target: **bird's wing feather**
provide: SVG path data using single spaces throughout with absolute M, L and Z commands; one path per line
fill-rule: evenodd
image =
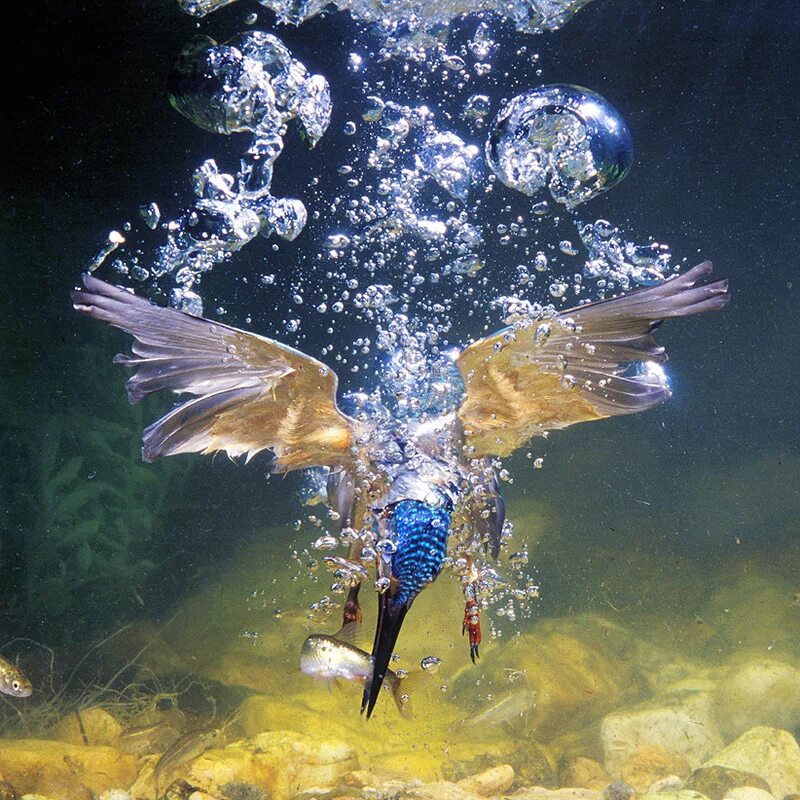
M 146 300 L 87 274 L 84 278 L 84 288 L 73 291 L 74 306 L 80 313 L 108 323 L 134 336 L 131 355 L 118 355 L 114 361 L 135 369 L 126 386 L 131 403 L 151 393 L 165 390 L 194 395 L 144 430 L 142 455 L 146 461 L 177 453 L 226 451 L 230 456 L 251 456 L 262 450 L 273 451 L 278 471 L 321 465 L 342 465 L 348 463 L 356 422 L 342 414 L 336 404 L 337 376 L 320 361 L 279 343 L 223 324 L 152 304 Z
M 508 455 L 534 436 L 580 422 L 639 412 L 659 404 L 668 398 L 671 393 L 658 364 L 666 360 L 664 348 L 657 345 L 652 333 L 664 319 L 717 310 L 729 301 L 726 281 L 721 280 L 696 287 L 697 281 L 711 272 L 712 264 L 705 262 L 661 284 L 612 299 L 581 306 L 520 329 L 506 329 L 469 345 L 456 360 L 465 384 L 465 396 L 458 413 L 471 456 Z

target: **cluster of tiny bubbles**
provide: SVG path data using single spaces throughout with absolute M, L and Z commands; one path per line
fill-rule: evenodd
M 262 633 L 258 631 L 248 630 L 243 630 L 240 634 L 241 638 L 248 639 L 254 647 L 257 645 L 258 641 L 262 636 Z
M 533 615 L 534 603 L 540 597 L 540 587 L 531 577 L 528 565 L 528 552 L 526 546 L 509 553 L 509 544 L 513 534 L 513 524 L 506 519 L 501 536 L 501 555 L 498 562 L 490 561 L 484 551 L 485 546 L 470 523 L 456 525 L 451 531 L 451 552 L 445 562 L 445 568 L 457 577 L 467 598 L 476 601 L 484 610 L 492 608 L 502 617 L 512 620 Z M 496 461 L 489 465 L 476 466 L 476 470 L 500 471 L 500 463 Z M 476 473 L 475 480 L 478 486 L 485 485 L 485 478 Z
M 179 54 L 169 86 L 169 100 L 175 109 L 199 127 L 220 134 L 250 133 L 251 137 L 235 174 L 223 172 L 212 158 L 203 161 L 192 174 L 192 187 L 196 197 L 190 209 L 160 226 L 166 233 L 166 243 L 158 247 L 149 269 L 121 264 L 116 268 L 139 280 L 171 274 L 176 284 L 170 294 L 170 304 L 197 316 L 203 312 L 202 301 L 196 289 L 202 275 L 229 258 L 257 236 L 278 236 L 291 242 L 302 232 L 307 220 L 307 210 L 300 199 L 274 197 L 271 192 L 273 165 L 282 151 L 288 123 L 296 119 L 300 132 L 313 148 L 328 128 L 332 109 L 328 83 L 322 75 L 311 75 L 276 36 L 259 31 L 246 31 L 221 44 L 206 36 L 195 37 Z M 151 202 L 140 209 L 141 218 L 151 230 L 159 226 L 161 216 L 157 205 Z
M 333 577 L 337 584 L 335 590 L 332 585 L 332 590 L 338 591 L 345 587 L 350 587 L 359 584 L 369 577 L 366 567 L 360 562 L 340 556 L 330 555 L 326 555 L 322 559 L 329 571 L 333 573 Z
M 452 131 L 439 129 L 435 123 L 435 115 L 427 106 L 409 107 L 372 95 L 367 98 L 363 118 L 366 128 L 355 144 L 354 162 L 339 166 L 338 174 L 346 176 L 347 189 L 359 189 L 356 196 L 346 191 L 333 200 L 331 211 L 341 213 L 342 223 L 349 231 L 331 233 L 318 257 L 375 273 L 397 260 L 408 280 L 411 293 L 425 281 L 436 282 L 442 275 L 455 276 L 456 282 L 476 274 L 482 265 L 478 252 L 483 242 L 483 235 L 470 217 L 469 197 L 482 177 L 483 169 L 479 148 Z M 371 142 L 364 150 L 362 141 Z
M 306 526 L 311 526 L 312 533 L 307 539 L 312 541 L 309 548 L 293 552 L 294 560 L 307 574 L 313 583 L 318 581 L 316 574 L 320 563 L 326 567 L 332 580 L 329 589 L 332 595 L 341 595 L 351 587 L 361 583 L 369 578 L 367 564 L 373 563 L 379 551 L 386 551 L 381 539 L 377 541 L 374 532 L 368 528 L 357 529 L 347 526 L 341 527 L 337 536 L 327 527 L 330 522 L 340 527 L 340 514 L 332 509 L 328 509 L 325 515 L 310 514 L 305 520 L 299 519 L 294 524 L 295 531 L 300 531 Z M 304 471 L 299 490 L 300 495 L 308 505 L 315 506 L 324 502 L 327 498 L 326 486 L 329 473 L 326 468 L 312 468 Z M 375 397 L 351 392 L 343 402 L 343 406 L 352 408 L 354 403 L 360 403 L 362 407 L 375 408 Z M 334 554 L 338 548 L 350 549 L 355 544 L 360 554 L 359 560 Z M 325 603 L 325 613 L 329 614 L 337 605 Z M 365 411 L 364 418 L 371 419 L 372 415 Z M 318 607 L 312 606 L 312 611 L 319 611 Z
M 341 608 L 341 604 L 326 594 L 309 605 L 307 618 L 317 624 L 326 624 L 333 616 Z
M 516 336 L 515 331 L 528 329 L 543 320 L 551 319 L 557 312 L 553 305 L 544 305 L 514 295 L 499 297 L 492 301 L 492 306 L 501 310 L 504 322 L 508 328 L 504 335 L 505 342 L 512 342 Z M 546 328 L 536 328 L 544 333 Z
M 308 506 L 314 506 L 327 501 L 327 486 L 328 472 L 327 468 L 319 467 L 312 467 L 303 471 L 298 490 L 298 494 L 302 502 Z
M 474 131 L 486 121 L 491 110 L 490 94 L 474 90 L 498 83 L 480 76 L 479 65 L 489 66 L 496 45 L 484 15 L 462 45 L 454 43 L 461 31 L 436 47 L 417 54 L 419 63 L 410 65 L 415 87 L 435 73 L 444 83 L 445 107 L 407 105 L 387 98 L 383 93 L 389 81 L 376 78 L 374 62 L 366 71 L 367 62 L 376 55 L 367 47 L 351 54 L 350 70 L 364 73 L 362 117 L 346 120 L 341 131 L 350 139 L 349 156 L 337 166 L 343 188 L 315 218 L 325 217 L 321 248 L 316 253 L 316 266 L 326 270 L 326 287 L 310 299 L 310 307 L 329 319 L 328 334 L 344 316 L 351 322 L 373 322 L 381 317 L 381 306 L 393 306 L 395 314 L 427 315 L 443 339 L 455 318 L 485 318 L 487 325 L 491 285 L 484 268 L 488 253 L 497 262 L 496 244 L 506 248 L 524 262 L 510 269 L 520 291 L 546 292 L 562 305 L 572 287 L 578 294 L 583 276 L 555 277 L 534 286 L 538 274 L 560 267 L 560 257 L 545 243 L 532 250 L 542 223 L 559 225 L 560 217 L 552 216 L 547 201 L 539 201 L 524 214 L 514 214 L 511 204 L 502 209 L 503 221 L 493 225 L 487 205 L 496 176 L 487 172 L 473 135 L 459 129 L 459 121 Z M 335 352 L 338 373 L 368 370 L 379 354 L 374 340 L 367 334 L 350 345 L 328 343 L 320 349 L 323 359 Z M 285 319 L 285 331 L 296 333 L 302 320 L 300 316 Z M 449 291 L 441 292 L 440 284 L 447 283 Z
M 528 209 L 528 215 L 514 214 L 511 204 L 503 208 L 503 221 L 492 225 L 481 211 L 496 175 L 484 173 L 483 164 L 468 136 L 439 124 L 440 117 L 452 121 L 452 114 L 426 106 L 415 107 L 387 100 L 375 93 L 367 95 L 360 125 L 347 124 L 345 133 L 361 132 L 351 146 L 352 158 L 338 168 L 350 191 L 344 191 L 330 204 L 335 223 L 316 259 L 331 266 L 328 276 L 344 285 L 315 306 L 319 313 L 340 313 L 349 306 L 356 318 L 374 322 L 391 305 L 395 314 L 428 315 L 442 340 L 451 331 L 453 316 L 466 306 L 468 316 L 485 315 L 491 306 L 484 272 L 484 250 L 497 260 L 494 244 L 506 247 L 524 261 L 511 268 L 516 292 L 522 295 L 531 289 L 563 308 L 572 294 L 580 297 L 587 274 L 576 264 L 567 275 L 559 272 L 563 258 L 574 259 L 579 248 L 566 237 L 555 244 L 536 244 L 542 223 L 559 227 L 562 218 L 552 215 L 548 202 L 542 199 Z M 379 344 L 364 335 L 351 347 L 352 357 L 337 355 L 338 362 L 357 372 L 359 356 L 376 356 Z M 461 118 L 481 123 L 490 110 L 489 95 L 464 93 L 467 98 Z M 488 27 L 481 23 L 464 49 L 469 55 L 490 57 L 493 44 Z M 395 358 L 401 378 L 409 374 L 408 364 L 422 363 L 413 346 Z M 440 67 L 463 77 L 465 68 L 461 57 L 445 55 L 442 48 Z M 391 283 L 372 283 L 365 291 L 357 274 L 365 269 L 373 276 L 391 275 Z M 436 287 L 445 280 L 453 286 L 445 295 Z M 365 94 L 379 83 L 364 83 Z M 559 270 L 543 282 L 539 275 Z M 334 348 L 323 348 L 323 356 Z
M 326 567 L 332 581 L 328 587 L 332 595 L 343 594 L 352 586 L 360 583 L 369 577 L 364 563 L 368 563 L 372 555 L 369 550 L 374 538 L 371 531 L 342 527 L 340 513 L 334 509 L 327 507 L 327 483 L 329 475 L 329 469 L 315 467 L 303 471 L 298 489 L 299 496 L 307 506 L 320 510 L 294 522 L 293 527 L 309 545 L 304 548 L 291 550 L 291 555 L 298 568 L 298 573 L 293 579 L 303 575 L 313 584 L 321 581 L 318 574 L 320 565 Z M 334 602 L 327 595 L 310 607 L 309 618 L 318 621 L 325 621 L 340 604 Z M 340 547 L 348 548 L 352 544 L 361 544 L 363 562 L 332 553 Z
M 580 237 L 589 254 L 583 269 L 584 276 L 595 280 L 598 288 L 602 291 L 610 289 L 626 290 L 635 285 L 653 285 L 664 281 L 671 271 L 671 254 L 669 246 L 652 241 L 645 244 L 638 244 L 625 238 L 624 233 L 607 221 L 602 219 L 591 223 L 579 223 L 578 228 Z
M 394 419 L 402 420 L 412 418 L 416 419 L 448 413 L 457 408 L 463 396 L 463 382 L 454 361 L 454 353 L 440 350 L 438 345 L 441 333 L 440 328 L 403 314 L 393 314 L 383 323 L 376 326 L 377 337 L 375 346 L 387 356 L 382 372 L 382 385 Z
M 529 33 L 557 30 L 591 0 L 455 0 L 445 3 L 436 3 L 429 0 L 396 0 L 390 3 L 380 0 L 310 0 L 300 3 L 295 0 L 258 0 L 261 5 L 273 11 L 281 23 L 298 25 L 330 6 L 349 13 L 355 19 L 369 23 L 384 40 L 386 49 L 392 52 L 404 53 L 436 45 L 446 33 L 448 25 L 458 17 L 477 12 L 492 12 L 511 21 L 519 31 Z M 181 9 L 192 16 L 204 16 L 236 0 L 178 0 Z
M 576 86 L 555 84 L 542 86 L 515 97 L 505 104 L 493 121 L 486 147 L 486 156 L 491 169 L 504 184 L 527 195 L 534 196 L 547 186 L 554 200 L 571 208 L 614 186 L 625 177 L 632 163 L 633 151 L 631 134 L 623 118 L 607 100 L 593 91 Z

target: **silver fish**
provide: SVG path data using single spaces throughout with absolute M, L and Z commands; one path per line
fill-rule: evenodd
M 223 732 L 222 728 L 204 728 L 188 732 L 176 740 L 162 756 L 156 764 L 153 774 L 158 782 L 160 776 L 177 766 L 192 760 L 213 747 L 221 743 Z
M 329 681 L 341 679 L 365 684 L 372 680 L 373 664 L 370 654 L 348 642 L 334 636 L 319 634 L 311 634 L 305 640 L 301 649 L 300 668 L 307 675 L 314 678 Z M 408 695 L 402 690 L 403 679 L 391 670 L 387 670 L 384 680 L 384 685 L 390 692 L 402 716 L 407 717 L 411 715 Z
M 474 716 L 467 722 L 468 726 L 512 724 L 526 720 L 535 710 L 537 699 L 537 692 L 527 689 L 516 689 L 506 694 L 480 713 Z
M 0 693 L 16 697 L 27 697 L 31 695 L 32 691 L 32 684 L 19 667 L 0 656 Z

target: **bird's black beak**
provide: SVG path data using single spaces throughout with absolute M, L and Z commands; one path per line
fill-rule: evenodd
M 366 717 L 370 717 L 378 698 L 399 633 L 409 606 L 405 604 L 395 604 L 386 591 L 379 596 L 379 605 L 378 620 L 372 653 L 373 665 L 372 679 L 366 685 L 362 699 L 361 712 L 366 711 Z

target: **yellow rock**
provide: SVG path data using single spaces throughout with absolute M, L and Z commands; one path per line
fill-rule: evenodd
M 567 787 L 556 789 L 550 789 L 538 786 L 534 786 L 518 790 L 513 796 L 514 800 L 602 800 L 603 796 L 599 791 L 588 789 Z
M 336 786 L 345 775 L 358 767 L 358 761 L 352 748 L 345 743 L 333 740 L 322 741 L 296 732 L 277 731 L 260 734 L 251 739 L 235 743 L 225 748 L 210 750 L 193 760 L 186 770 L 186 781 L 214 795 L 227 783 L 246 783 L 267 790 L 272 800 L 285 800 L 307 789 Z
M 759 657 L 749 657 L 730 664 L 719 684 L 715 697 L 715 714 L 721 730 L 727 739 L 732 739 L 749 729 L 758 725 L 766 725 L 791 730 L 800 725 L 800 669 L 795 665 L 784 661 Z
M 675 775 L 686 779 L 692 771 L 686 759 L 659 746 L 639 746 L 623 765 L 620 771 L 620 776 L 622 780 L 632 786 L 640 792 L 646 792 L 653 783 L 664 778 Z
M 716 726 L 713 707 L 715 683 L 701 676 L 673 684 L 656 697 L 638 706 L 609 714 L 603 720 L 601 730 L 605 767 L 615 777 L 619 777 L 623 766 L 642 748 L 655 747 L 681 757 L 693 768 L 697 767 L 713 753 L 721 748 L 723 741 Z
M 123 728 L 119 721 L 103 708 L 97 707 L 91 707 L 73 713 L 63 718 L 56 724 L 54 732 L 57 740 L 76 745 L 106 746 L 117 747 Z
M 56 741 L 34 740 L 0 740 L 0 769 L 7 780 L 21 793 L 39 793 L 56 797 L 60 800 L 88 800 L 108 789 L 130 786 L 136 778 L 137 766 L 135 758 L 106 746 L 78 746 Z
M 502 764 L 457 782 L 459 786 L 474 794 L 484 797 L 501 794 L 512 786 L 515 775 L 513 767 L 507 764 Z
M 401 773 L 406 780 L 418 779 L 427 782 L 442 778 L 442 766 L 449 754 L 470 750 L 474 756 L 476 742 L 482 751 L 490 746 L 482 732 L 465 733 L 457 729 L 458 711 L 442 697 L 437 679 L 422 673 L 411 691 L 413 719 L 402 719 L 387 692 L 368 724 L 359 713 L 361 690 L 359 685 L 347 684 L 327 690 L 302 677 L 306 691 L 281 697 L 254 695 L 244 700 L 237 713 L 237 720 L 245 736 L 252 737 L 264 731 L 294 731 L 301 733 L 311 731 L 320 739 L 344 740 L 350 744 L 364 766 L 396 774 Z M 504 763 L 499 757 L 494 763 Z
M 559 778 L 562 786 L 600 790 L 606 788 L 612 781 L 611 777 L 601 764 L 592 759 L 579 756 L 570 760 L 560 774 Z
M 774 796 L 780 798 L 790 794 L 800 793 L 800 746 L 795 738 L 787 731 L 760 725 L 748 731 L 708 760 L 703 766 L 720 766 L 751 773 L 763 779 L 769 786 Z
M 663 788 L 658 791 L 653 793 L 649 792 L 639 797 L 638 800 L 710 800 L 707 796 L 694 790 L 673 788 Z
M 380 770 L 373 770 L 359 769 L 347 774 L 342 781 L 343 786 L 361 790 L 366 789 L 368 794 L 378 794 L 379 787 L 383 794 L 392 795 L 397 795 L 404 789 L 409 787 L 410 781 L 399 773 Z M 411 784 L 420 783 L 411 781 Z
M 370 759 L 371 765 L 382 771 L 396 769 L 407 776 L 409 780 L 431 781 L 441 777 L 441 765 L 445 757 L 446 745 L 441 741 L 434 742 L 416 742 L 410 746 L 400 747 L 393 751 L 384 750 L 373 755 Z
M 47 797 L 39 794 L 30 794 L 30 793 L 22 796 L 19 800 L 54 800 L 54 798 Z
M 404 792 L 400 795 L 401 800 L 475 800 L 476 796 L 464 788 L 457 784 L 446 782 L 438 782 L 409 789 Z

